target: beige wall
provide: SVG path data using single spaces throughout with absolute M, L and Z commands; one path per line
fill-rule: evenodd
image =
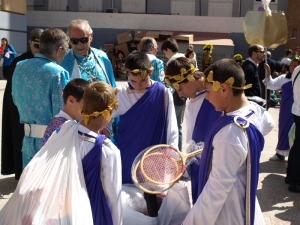
M 151 30 L 189 31 L 200 32 L 205 32 L 234 33 L 243 33 L 243 17 L 201 17 L 193 16 L 171 15 L 132 14 L 120 13 L 100 13 L 68 12 L 61 12 L 39 11 L 28 11 L 27 17 L 28 21 L 27 25 L 34 27 L 65 27 L 70 20 L 77 18 L 83 18 L 88 20 L 93 28 L 123 29 L 131 29 L 136 30 L 140 29 Z

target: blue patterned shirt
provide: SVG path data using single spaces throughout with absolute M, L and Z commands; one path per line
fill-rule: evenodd
M 13 74 L 12 85 L 12 94 L 14 102 L 18 109 L 20 116 L 20 123 L 48 125 L 54 117 L 63 107 L 63 89 L 69 80 L 69 75 L 67 71 L 60 66 L 54 61 L 40 54 L 35 54 L 35 58 L 25 60 L 18 63 Z M 22 150 L 23 158 L 23 168 L 41 147 L 42 145 L 42 138 L 34 138 L 25 136 L 23 142 Z

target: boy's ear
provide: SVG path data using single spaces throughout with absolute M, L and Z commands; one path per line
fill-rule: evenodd
M 230 92 L 231 89 L 228 84 L 223 84 L 225 83 L 221 84 L 221 90 L 223 94 L 223 95 L 228 96 Z
M 68 95 L 67 102 L 73 103 L 77 101 L 76 100 L 71 94 L 69 97 Z

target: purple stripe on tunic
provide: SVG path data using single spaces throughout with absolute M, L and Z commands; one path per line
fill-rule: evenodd
M 141 98 L 123 115 L 119 119 L 116 141 L 116 146 L 120 149 L 122 162 L 122 183 L 132 183 L 131 174 L 131 167 L 135 158 L 141 151 L 150 146 L 158 144 L 166 144 L 166 132 L 167 126 L 165 106 L 164 95 L 165 97 L 165 86 L 158 82 L 155 82 Z
M 276 149 L 279 150 L 289 150 L 291 146 L 289 146 L 289 139 L 288 134 L 290 130 L 293 123 L 293 116 L 291 111 L 294 100 L 293 97 L 293 90 L 292 81 L 289 82 L 284 84 L 281 88 L 282 92 L 281 93 L 280 107 L 279 118 L 279 126 L 278 137 L 278 141 Z
M 196 143 L 203 142 L 204 142 L 204 138 L 207 132 L 209 131 L 210 127 L 212 127 L 213 123 L 219 119 L 222 113 L 221 112 L 217 112 L 212 104 L 206 99 L 204 99 L 197 116 L 192 136 L 192 140 L 196 142 Z M 198 178 L 199 168 L 199 164 L 195 163 L 191 165 L 191 182 L 192 194 L 193 204 L 195 203 L 198 197 L 197 192 L 198 187 L 199 183 Z M 200 161 L 199 157 L 197 161 Z
M 259 161 L 261 152 L 264 146 L 264 138 L 260 131 L 252 124 L 250 122 L 250 126 L 246 129 L 250 145 L 251 165 L 251 172 L 250 195 L 250 207 L 251 225 L 254 225 L 255 205 L 256 194 L 258 181 L 259 171 Z M 214 125 L 207 134 L 205 138 L 205 143 L 204 148 L 200 162 L 199 171 L 199 175 L 198 179 L 199 183 L 199 187 L 197 195 L 199 196 L 202 192 L 209 177 L 209 170 L 212 158 L 213 153 L 213 149 L 212 144 L 214 137 L 222 128 L 228 124 L 233 122 L 233 116 L 222 116 Z M 239 120 L 240 122 L 244 120 Z
M 102 149 L 102 145 L 105 139 L 105 135 L 99 135 L 97 138 L 94 146 L 82 160 L 83 169 L 85 181 L 91 205 L 92 212 L 94 225 L 113 225 L 111 212 L 106 199 L 105 192 L 104 192 L 101 180 L 101 167 Z M 89 136 L 88 134 L 84 134 L 85 136 Z

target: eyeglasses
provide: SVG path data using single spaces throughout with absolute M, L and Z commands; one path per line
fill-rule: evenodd
M 70 38 L 71 43 L 75 45 L 76 45 L 80 42 L 79 41 L 83 44 L 85 44 L 89 41 L 89 37 L 83 37 L 81 38 Z
M 258 52 L 263 53 L 264 55 L 265 51 L 263 50 L 257 50 L 259 51 L 255 51 Z
M 33 47 L 37 49 L 39 49 L 39 44 L 33 44 Z

